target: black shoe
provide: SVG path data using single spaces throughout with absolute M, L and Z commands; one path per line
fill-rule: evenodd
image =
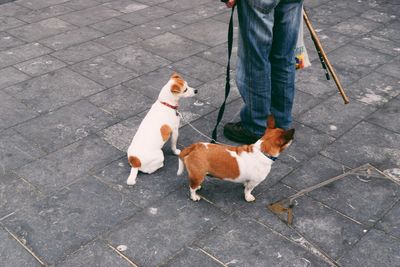
M 243 126 L 241 122 L 236 122 L 238 123 L 228 123 L 224 125 L 224 136 L 230 140 L 235 142 L 247 144 L 252 144 L 254 143 L 262 137 L 258 136 L 250 132 L 246 129 Z

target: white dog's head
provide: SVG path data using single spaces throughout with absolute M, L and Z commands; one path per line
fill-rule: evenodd
M 175 73 L 173 73 L 168 82 L 162 89 L 160 93 L 159 99 L 164 100 L 173 99 L 176 103 L 180 98 L 193 97 L 198 92 L 196 89 L 189 87 L 187 83 L 179 74 Z

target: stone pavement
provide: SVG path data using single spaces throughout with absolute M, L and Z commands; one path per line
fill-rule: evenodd
M 8 267 L 31 266 L 367 266 L 400 266 L 400 185 L 385 179 L 352 176 L 298 198 L 295 206 L 293 227 L 289 227 L 266 209 L 267 204 L 354 167 L 369 163 L 399 180 L 400 172 L 400 6 L 398 0 L 305 0 L 310 17 L 351 99 L 350 105 L 344 105 L 332 81 L 326 81 L 309 36 L 306 40 L 313 66 L 298 72 L 295 111 L 296 142 L 277 160 L 268 179 L 255 189 L 256 203 L 244 202 L 241 185 L 208 179 L 200 193 L 205 198 L 197 203 L 189 201 L 186 177 L 176 177 L 177 159 L 166 145 L 165 167 L 151 175 L 140 174 L 136 186 L 129 188 L 125 183 L 129 173 L 125 152 L 136 129 L 163 85 L 174 70 L 180 73 L 200 92 L 197 98 L 183 101 L 181 109 L 186 119 L 208 134 L 216 120 L 217 109 L 223 100 L 226 57 L 226 39 L 229 11 L 217 0 L 24 0 L 6 1 L 0 4 L 0 265 Z M 242 102 L 235 86 L 224 118 L 225 122 L 236 119 Z M 184 124 L 180 131 L 179 143 L 181 147 L 205 139 Z

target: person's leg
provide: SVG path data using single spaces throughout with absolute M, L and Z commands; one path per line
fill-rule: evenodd
M 275 119 L 277 127 L 286 129 L 290 128 L 292 121 L 292 109 L 295 90 L 295 62 L 294 53 L 297 40 L 301 16 L 302 0 L 284 0 L 275 8 L 274 17 L 275 21 L 273 31 L 274 37 L 270 54 L 271 72 L 271 105 L 270 110 Z
M 274 8 L 279 1 L 277 0 L 254 0 L 250 1 L 244 0 L 238 0 L 237 5 L 240 32 L 239 36 L 238 59 L 236 73 L 236 83 L 244 102 L 244 106 L 241 111 L 240 115 L 242 124 L 245 129 L 258 136 L 262 136 L 265 130 L 267 117 L 270 112 L 271 82 L 271 69 L 268 56 L 272 45 L 273 28 L 274 20 Z

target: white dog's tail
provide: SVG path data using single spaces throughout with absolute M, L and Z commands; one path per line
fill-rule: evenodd
M 184 170 L 184 163 L 182 159 L 180 158 L 178 158 L 179 164 L 177 173 L 178 177 L 180 174 L 181 176 Z

